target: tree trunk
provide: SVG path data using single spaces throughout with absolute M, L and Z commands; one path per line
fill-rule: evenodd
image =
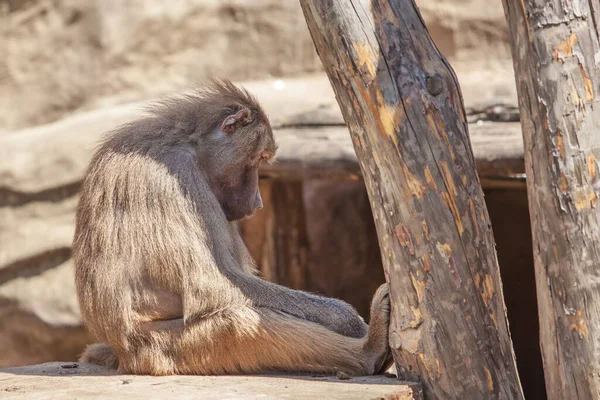
M 521 399 L 522 395 L 508 329 L 493 235 L 473 157 L 461 94 L 453 71 L 434 45 L 412 0 L 300 0 L 317 50 L 326 69 L 353 140 L 372 206 L 387 279 L 390 285 L 392 307 L 390 340 L 399 376 L 407 380 L 422 379 L 427 397 L 438 399 Z
M 597 96 L 600 91 L 600 48 L 599 44 L 600 4 L 597 0 L 509 0 L 504 2 L 505 10 L 511 29 L 511 41 L 525 147 L 525 157 L 530 213 L 532 226 L 542 350 L 547 392 L 550 399 L 580 398 L 600 399 L 600 225 L 600 210 L 597 206 L 600 184 L 597 159 L 600 155 L 600 102 Z

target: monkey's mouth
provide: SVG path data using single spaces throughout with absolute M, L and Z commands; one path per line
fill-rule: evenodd
M 252 217 L 256 211 L 255 207 L 250 207 L 243 211 L 242 211 L 240 207 L 234 207 L 222 206 L 223 211 L 228 221 L 230 222 L 242 220 Z

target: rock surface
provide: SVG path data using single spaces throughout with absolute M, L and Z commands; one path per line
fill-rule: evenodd
M 205 77 L 217 75 L 237 80 L 286 76 L 321 71 L 322 67 L 315 51 L 298 2 L 290 0 L 179 0 L 167 2 L 154 0 L 0 0 L 0 132 L 53 121 L 74 110 L 154 97 L 157 92 L 188 86 Z M 480 87 L 484 92 L 492 82 L 504 82 L 493 95 L 504 95 L 514 93 L 507 28 L 501 3 L 495 0 L 420 0 L 418 4 L 434 40 L 458 72 L 478 69 L 480 77 L 471 77 L 481 83 Z
M 394 378 L 382 376 L 360 377 L 343 380 L 333 377 L 298 376 L 284 375 L 258 376 L 171 376 L 159 377 L 128 375 L 121 375 L 90 364 L 56 362 L 17 368 L 0 369 L 0 396 L 4 399 L 28 399 L 35 400 L 62 398 L 93 399 L 120 398 L 149 400 L 156 399 L 264 399 L 342 399 L 346 400 L 367 399 L 422 400 L 421 386 L 398 381 Z
M 30 0 L 11 0 L 3 18 L 0 1 L 0 94 L 0 129 L 8 130 L 56 120 L 67 112 L 83 107 L 94 108 L 101 104 L 135 100 L 168 88 L 186 86 L 208 76 L 219 75 L 239 80 L 313 72 L 321 69 L 297 1 L 275 0 L 180 0 L 168 2 L 157 0 Z

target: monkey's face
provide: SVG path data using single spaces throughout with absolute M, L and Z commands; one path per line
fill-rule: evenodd
M 221 193 L 216 194 L 227 219 L 231 221 L 242 219 L 253 215 L 255 211 L 263 207 L 262 199 L 258 187 L 258 172 L 260 160 L 253 165 L 240 168 L 237 174 L 237 178 L 232 186 L 228 187 L 221 187 Z
M 269 162 L 273 160 L 277 147 L 275 143 L 270 126 L 266 120 L 261 120 L 260 117 L 246 108 L 225 118 L 215 135 L 219 146 L 217 165 L 216 169 L 217 178 L 213 185 L 213 191 L 217 198 L 226 217 L 230 221 L 242 219 L 253 215 L 255 211 L 263 206 L 258 184 L 258 169 L 263 160 Z

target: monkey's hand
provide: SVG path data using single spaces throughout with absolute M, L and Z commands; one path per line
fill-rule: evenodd
M 337 299 L 323 297 L 303 291 L 287 288 L 245 273 L 232 275 L 231 279 L 251 301 L 256 306 L 270 308 L 312 322 L 319 324 L 337 333 L 354 338 L 364 338 L 368 332 L 368 326 L 353 307 L 347 303 Z
M 335 332 L 349 337 L 358 338 L 362 338 L 366 336 L 368 332 L 368 326 L 353 307 L 349 304 L 341 300 L 329 298 L 319 297 L 320 309 L 310 315 L 308 319 L 318 323 Z

